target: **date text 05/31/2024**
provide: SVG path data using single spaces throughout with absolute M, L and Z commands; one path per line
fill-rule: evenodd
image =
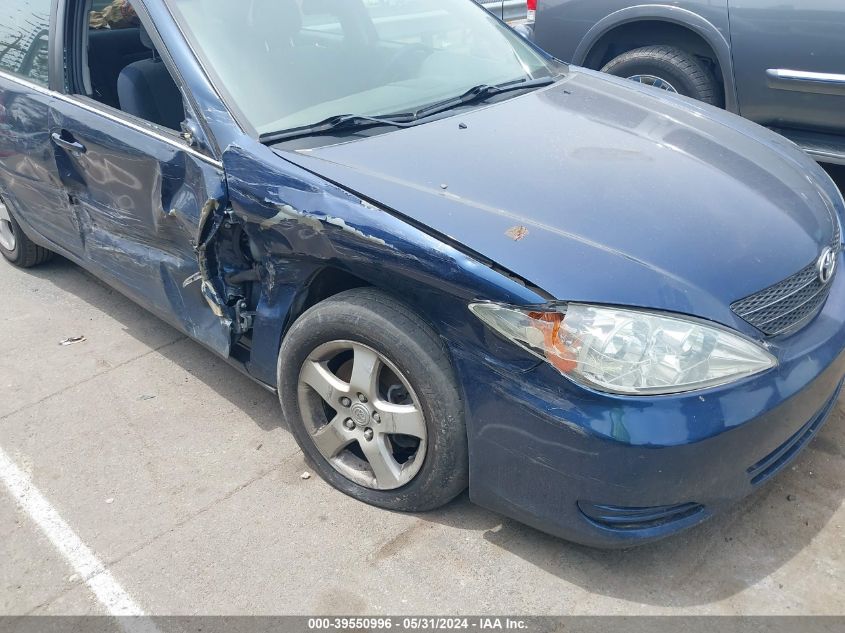
M 308 630 L 389 630 L 393 629 L 408 630 L 521 630 L 527 629 L 527 623 L 522 619 L 494 617 L 479 617 L 475 618 L 455 617 L 404 617 L 400 618 L 386 617 L 362 617 L 308 618 Z

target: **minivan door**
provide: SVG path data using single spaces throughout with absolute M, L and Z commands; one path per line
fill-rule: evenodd
M 779 0 L 730 0 L 730 16 L 733 54 L 741 115 L 764 125 L 789 128 L 807 128 L 825 132 L 845 132 L 845 121 L 842 114 L 845 107 L 845 6 L 841 0 L 805 0 L 786 2 Z

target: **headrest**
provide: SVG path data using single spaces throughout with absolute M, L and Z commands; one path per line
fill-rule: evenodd
M 139 34 L 142 45 L 147 48 L 154 51 L 155 49 L 154 43 L 146 30 L 143 26 L 140 26 L 140 30 Z

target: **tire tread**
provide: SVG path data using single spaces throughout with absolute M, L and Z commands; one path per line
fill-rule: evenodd
M 16 265 L 24 268 L 28 268 L 37 266 L 47 262 L 53 257 L 53 252 L 32 242 L 27 237 L 25 240 L 25 246 L 21 251 Z
M 306 310 L 291 327 L 284 338 L 279 355 L 278 378 L 279 398 L 289 426 L 309 461 L 329 483 L 343 492 L 367 503 L 397 511 L 423 512 L 442 506 L 466 489 L 468 481 L 468 454 L 462 394 L 457 384 L 449 354 L 443 340 L 430 325 L 407 305 L 376 288 L 358 288 L 339 293 Z M 317 333 L 325 328 L 330 331 L 357 314 L 361 315 L 366 325 L 373 328 L 379 320 L 400 333 L 408 333 L 398 340 L 402 351 L 393 350 L 399 357 L 392 356 L 389 349 L 382 349 L 398 367 L 411 380 L 414 373 L 423 382 L 411 383 L 421 400 L 429 402 L 441 414 L 431 420 L 439 420 L 436 434 L 429 437 L 430 451 L 437 441 L 437 458 L 413 480 L 402 488 L 389 491 L 377 491 L 361 488 L 333 471 L 331 466 L 309 454 L 308 440 L 298 418 L 299 406 L 294 403 L 300 358 L 322 334 Z M 350 337 L 356 339 L 353 323 L 348 325 Z M 402 357 L 415 359 L 405 368 Z
M 31 268 L 47 262 L 54 256 L 53 252 L 33 242 L 25 233 L 12 215 L 11 220 L 13 227 L 16 240 L 16 249 L 10 253 L 4 249 L 0 249 L 4 257 L 12 264 L 20 268 Z
M 691 54 L 677 47 L 666 45 L 652 45 L 631 50 L 618 56 L 605 65 L 601 70 L 609 74 L 617 74 L 613 71 L 626 64 L 650 62 L 659 65 L 664 64 L 669 65 L 686 75 L 697 94 L 692 95 L 697 99 L 706 103 L 716 105 L 719 98 L 717 82 L 710 70 Z

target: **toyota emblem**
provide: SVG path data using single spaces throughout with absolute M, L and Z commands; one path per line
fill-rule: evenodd
M 823 250 L 817 262 L 818 277 L 821 283 L 825 286 L 833 278 L 837 264 L 836 251 L 832 248 L 828 247 Z

